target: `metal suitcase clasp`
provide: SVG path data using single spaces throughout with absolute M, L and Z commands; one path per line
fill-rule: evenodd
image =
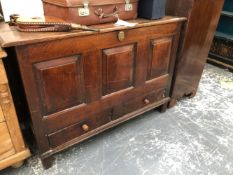
M 125 11 L 133 11 L 133 5 L 134 4 L 130 3 L 130 0 L 125 0 L 125 4 L 126 2 L 125 7 Z
M 85 6 L 83 8 L 79 8 L 78 10 L 79 16 L 84 17 L 85 16 L 89 16 L 90 15 L 90 11 L 88 6 L 89 4 L 89 0 L 84 0 L 83 5 Z

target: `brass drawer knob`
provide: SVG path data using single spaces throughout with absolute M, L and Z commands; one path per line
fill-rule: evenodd
M 147 104 L 151 103 L 150 102 L 148 99 L 144 99 L 144 103 Z
M 119 41 L 124 41 L 125 39 L 125 35 L 124 31 L 120 31 L 118 34 L 118 37 Z
M 87 130 L 88 132 L 90 128 L 89 127 L 87 124 L 83 124 L 82 127 L 83 131 L 87 132 Z

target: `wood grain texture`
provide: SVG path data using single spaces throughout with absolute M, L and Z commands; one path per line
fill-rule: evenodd
M 45 131 L 49 134 L 55 132 L 58 130 L 63 129 L 72 125 L 84 121 L 82 120 L 87 120 L 89 116 L 92 116 L 96 114 L 94 113 L 101 113 L 101 111 L 111 108 L 113 108 L 113 112 L 114 111 L 116 106 L 123 104 L 128 101 L 137 97 L 141 97 L 140 103 L 142 103 L 143 99 L 149 94 L 147 93 L 153 91 L 156 89 L 165 89 L 169 79 L 168 75 L 166 75 L 155 79 L 149 83 L 134 89 L 128 89 L 119 93 L 115 93 L 109 96 L 103 97 L 100 101 L 96 101 L 90 104 L 81 106 L 80 107 L 68 109 L 64 111 L 47 116 L 43 121 L 43 122 L 46 126 L 47 130 Z M 143 102 L 143 106 L 145 105 Z
M 72 57 L 67 57 L 49 61 L 45 62 L 37 63 L 34 65 L 36 70 L 35 71 L 37 76 L 38 88 L 43 88 L 40 89 L 42 102 L 44 110 L 44 114 L 54 113 L 59 110 L 66 109 L 66 108 L 81 104 L 83 101 L 82 99 L 83 87 L 84 89 L 81 75 L 82 71 L 82 62 L 80 56 L 76 56 Z
M 151 79 L 167 74 L 168 72 L 171 55 L 172 39 L 171 37 L 169 38 L 165 38 L 153 40 L 151 42 L 151 48 L 150 57 L 148 71 L 148 79 Z
M 0 170 L 1 170 L 10 166 L 14 166 L 14 165 L 19 163 L 21 164 L 23 160 L 24 160 L 31 156 L 31 154 L 29 150 L 30 149 L 26 149 L 22 151 L 14 154 L 0 161 Z
M 0 74 L 0 83 L 3 84 L 7 84 L 8 82 L 6 75 L 4 66 L 1 58 L 2 58 L 4 57 L 0 57 L 0 71 L 1 69 Z
M 79 36 L 94 35 L 96 34 L 96 32 L 84 31 L 78 31 L 59 33 L 30 33 L 30 36 L 28 33 L 22 32 L 18 32 L 15 27 L 9 27 L 9 25 L 5 23 L 0 23 L 0 36 L 1 40 L 0 41 L 1 45 L 0 46 L 4 48 L 5 47 L 24 45 L 46 41 L 52 41 L 66 38 L 70 38 Z M 179 17 L 167 16 L 162 19 L 158 20 L 151 20 L 141 19 L 131 20 L 128 22 L 134 22 L 138 23 L 135 28 L 147 27 L 151 26 L 167 24 L 185 21 L 187 19 L 184 17 Z M 118 27 L 114 26 L 111 22 L 106 24 L 98 25 L 92 27 L 96 27 L 100 29 L 100 33 L 105 33 L 114 31 L 118 30 L 122 30 L 131 29 L 131 27 L 120 26 Z
M 224 2 L 224 0 L 175 0 L 167 0 L 167 6 L 166 13 L 169 15 L 183 16 L 187 17 L 187 23 L 183 27 L 182 32 L 182 36 L 176 66 L 175 76 L 173 82 L 173 87 L 171 95 L 172 101 L 170 104 L 171 107 L 175 105 L 176 101 L 180 98 L 187 95 L 192 97 L 196 94 L 199 83 L 208 55 L 220 15 Z
M 15 154 L 16 151 L 15 150 L 12 142 L 11 139 L 8 128 L 7 127 L 6 123 L 0 123 L 0 161 L 14 154 Z
M 8 163 L 12 163 L 14 164 L 25 159 L 25 154 L 22 158 L 20 153 L 26 151 L 29 153 L 27 157 L 30 155 L 29 151 L 25 146 L 20 129 L 14 105 L 9 87 L 8 82 L 7 76 L 5 70 L 2 60 L 3 57 L 6 57 L 6 53 L 1 49 L 0 50 L 0 56 L 1 54 L 0 61 L 0 107 L 1 113 L 0 111 L 1 118 L 4 118 L 4 122 L 0 123 L 0 169 L 9 166 L 13 165 L 11 164 L 6 164 Z M 17 156 L 15 157 L 15 154 L 18 154 L 19 152 L 19 157 Z M 13 157 L 18 158 L 14 160 L 12 160 L 12 159 Z M 10 160 L 8 161 L 5 160 Z
M 15 46 L 17 57 L 33 124 L 33 128 L 42 158 L 43 163 L 46 168 L 50 166 L 52 162 L 51 154 L 70 146 L 91 135 L 95 135 L 92 131 L 98 131 L 99 128 L 105 129 L 137 116 L 143 112 L 161 105 L 166 105 L 169 99 L 168 95 L 170 91 L 171 81 L 174 69 L 179 36 L 181 25 L 181 21 L 167 19 L 171 23 L 163 21 L 163 23 L 147 22 L 147 25 L 138 26 L 130 29 L 126 28 L 122 31 L 125 35 L 125 40 L 119 41 L 118 37 L 118 27 L 110 28 L 104 30 L 109 32 L 92 33 L 87 35 L 78 35 L 71 37 L 67 37 L 61 33 L 62 38 L 44 40 L 43 42 L 26 44 L 19 46 Z M 150 79 L 147 80 L 148 72 L 150 72 Z
M 18 122 L 16 113 L 11 95 L 11 93 L 7 84 L 0 79 L 0 103 L 3 113 L 5 119 L 8 127 L 9 128 L 9 132 L 16 151 L 19 152 L 25 149 L 24 142 L 20 130 Z M 0 70 L 4 75 L 5 73 L 5 71 L 4 70 Z M 7 79 L 6 76 L 5 74 L 5 79 Z M 2 61 L 1 59 L 0 62 Z
M 110 122 L 95 129 L 89 132 L 84 134 L 79 137 L 75 138 L 74 139 L 62 144 L 63 145 L 57 146 L 57 147 L 53 149 L 48 151 L 41 155 L 42 162 L 48 158 L 50 158 L 55 154 L 59 152 L 85 140 L 103 132 L 120 124 L 130 120 L 141 115 L 142 114 L 156 108 L 156 107 L 160 106 L 169 102 L 170 98 L 165 98 L 161 101 L 157 101 L 159 102 L 152 103 L 131 113 L 126 114 L 119 118 Z
M 109 122 L 110 122 L 111 114 L 111 110 L 109 109 L 105 110 L 100 112 L 101 113 L 96 113 L 92 116 L 89 116 L 84 120 L 78 123 L 68 127 L 64 129 L 49 135 L 48 137 L 49 137 L 50 144 L 52 148 L 56 148 L 58 146 L 63 144 L 64 143 L 74 139 L 101 126 Z M 88 126 L 88 130 L 85 131 L 82 127 L 84 125 Z
M 102 65 L 102 59 L 101 61 L 102 53 L 103 52 L 97 52 L 94 50 L 83 54 L 84 59 L 83 70 L 84 85 L 85 91 L 84 89 L 85 98 L 84 100 L 86 104 L 88 104 L 97 101 L 101 98 L 102 94 L 102 90 L 100 86 L 99 86 L 102 82 L 102 78 L 101 73 L 99 69 Z M 85 75 L 85 79 L 84 77 Z
M 5 120 L 1 106 L 0 107 L 0 123 L 5 121 Z
M 134 45 L 126 45 L 128 46 L 124 46 L 115 48 L 107 49 L 103 51 L 103 95 L 106 95 L 133 86 L 135 65 L 134 66 L 135 60 L 135 50 Z

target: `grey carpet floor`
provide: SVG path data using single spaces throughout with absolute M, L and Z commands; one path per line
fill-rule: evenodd
M 196 97 L 192 99 L 185 99 L 179 102 L 176 107 L 170 109 L 165 113 L 161 114 L 155 111 L 151 111 L 135 119 L 108 131 L 73 147 L 57 155 L 56 156 L 56 161 L 53 167 L 47 170 L 43 170 L 41 163 L 37 155 L 32 157 L 21 168 L 17 169 L 8 168 L 0 173 L 6 175 L 233 175 L 233 74 L 229 72 L 207 64 L 202 78 L 198 92 Z

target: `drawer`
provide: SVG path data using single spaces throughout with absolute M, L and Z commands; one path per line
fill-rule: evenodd
M 97 113 L 101 113 L 109 109 L 113 109 L 113 118 L 117 118 L 124 115 L 124 114 L 128 113 L 128 105 L 130 108 L 130 113 L 134 109 L 138 109 L 147 105 L 144 101 L 147 97 L 149 101 L 150 101 L 148 105 L 152 103 L 160 100 L 162 96 L 159 92 L 162 93 L 167 87 L 169 79 L 169 75 L 165 75 L 156 79 L 148 81 L 143 86 L 136 88 L 129 88 L 119 92 L 103 97 L 99 100 L 90 104 L 84 104 L 76 108 L 69 109 L 46 117 L 43 121 L 46 127 L 47 134 L 53 133 L 70 126 L 81 122 L 85 120 L 89 116 L 93 116 Z
M 13 146 L 9 132 L 7 126 L 5 122 L 1 122 L 3 123 L 0 123 L 0 160 L 4 159 L 14 154 L 15 154 L 15 150 Z
M 5 121 L 5 120 L 1 106 L 0 107 L 0 123 L 4 121 Z
M 137 97 L 136 97 L 132 100 L 126 102 L 121 105 L 116 106 L 113 110 L 112 119 L 113 120 L 117 119 L 127 114 L 144 107 L 153 103 L 158 102 L 164 99 L 165 97 L 165 89 L 161 89 L 163 90 L 156 90 L 151 92 L 147 94 L 141 95 Z
M 75 124 L 63 129 L 56 132 L 48 135 L 48 137 L 50 144 L 51 147 L 54 148 L 73 139 L 78 138 L 78 137 L 91 131 L 111 121 L 111 111 L 110 109 L 103 112 L 99 113 L 98 113 L 92 116 L 90 116 L 82 121 L 76 124 Z

